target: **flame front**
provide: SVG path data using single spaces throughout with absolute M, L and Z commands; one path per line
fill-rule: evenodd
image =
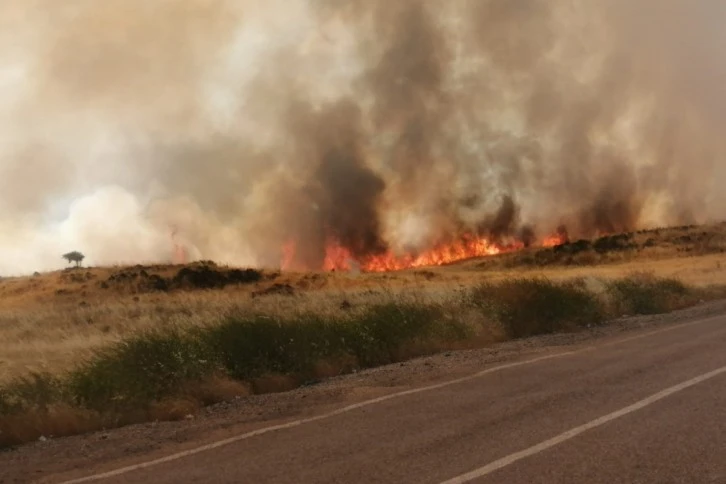
M 440 266 L 463 260 L 480 257 L 490 256 L 523 248 L 523 244 L 517 242 L 510 245 L 494 244 L 485 238 L 466 237 L 447 243 L 440 243 L 430 249 L 414 254 L 406 254 L 398 256 L 390 252 L 380 255 L 374 255 L 360 262 L 361 269 L 368 272 L 384 272 L 431 266 Z M 339 265 L 325 267 L 326 270 L 350 270 L 350 266 L 340 265 L 341 260 L 339 256 L 334 261 Z
M 557 232 L 543 239 L 541 245 L 542 247 L 549 248 L 568 243 L 570 240 L 569 234 L 567 229 L 563 224 L 557 228 Z
M 561 234 L 558 234 L 547 237 L 542 241 L 541 246 L 546 248 L 550 248 L 567 243 L 569 239 Z
M 468 259 L 496 255 L 523 249 L 526 245 L 518 240 L 507 244 L 495 243 L 484 237 L 464 236 L 456 240 L 437 244 L 431 248 L 416 252 L 397 254 L 391 251 L 380 254 L 369 255 L 362 258 L 357 258 L 352 255 L 351 251 L 332 238 L 326 245 L 322 271 L 350 271 L 356 269 L 366 272 L 385 272 L 432 266 L 440 266 Z M 297 270 L 306 269 L 295 263 L 295 243 L 287 243 L 283 249 L 283 257 L 281 263 L 283 270 Z

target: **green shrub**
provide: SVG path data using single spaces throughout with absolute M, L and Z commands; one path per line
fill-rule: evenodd
M 613 281 L 608 284 L 608 292 L 619 314 L 644 315 L 659 314 L 684 307 L 692 303 L 691 290 L 679 280 L 667 278 L 657 278 L 648 274 L 634 274 L 627 277 Z
M 597 296 L 575 283 L 567 283 L 557 284 L 546 279 L 515 279 L 496 284 L 484 284 L 473 290 L 470 296 L 472 304 L 479 308 L 488 316 L 500 322 L 512 338 L 519 338 L 551 333 L 602 322 L 604 318 L 603 306 Z
M 361 366 L 368 367 L 397 361 L 399 353 L 405 346 L 430 341 L 441 343 L 465 339 L 468 333 L 464 325 L 447 317 L 441 307 L 414 303 L 389 303 L 371 307 L 343 324 L 345 331 L 343 338 L 347 350 L 356 357 Z
M 255 378 L 267 373 L 295 374 L 304 377 L 309 376 L 317 363 L 323 360 L 345 356 L 354 356 L 361 366 L 370 366 L 395 361 L 397 352 L 405 345 L 420 340 L 442 340 L 463 339 L 466 335 L 463 326 L 447 320 L 440 309 L 413 303 L 388 303 L 371 307 L 340 320 L 335 320 L 315 315 L 302 315 L 288 321 L 280 321 L 261 316 L 233 316 L 217 327 L 211 328 L 206 336 L 207 341 L 228 373 L 235 378 L 246 379 Z
M 317 316 L 302 316 L 289 321 L 274 320 L 264 316 L 252 316 L 243 317 L 237 316 L 228 319 L 218 326 L 209 329 L 205 338 L 230 376 L 241 379 L 255 378 L 266 373 L 280 373 L 284 374 L 309 372 L 318 359 L 333 354 L 341 343 L 335 339 L 340 337 L 331 323 Z
M 77 404 L 94 409 L 111 409 L 142 406 L 175 393 L 181 384 L 187 381 L 201 378 L 213 372 L 216 366 L 215 357 L 197 334 L 172 331 L 161 333 L 148 333 L 137 336 L 100 351 L 94 357 L 71 373 L 68 379 L 68 386 Z
M 28 376 L 15 379 L 4 386 L 0 388 L 0 415 L 7 415 L 31 409 L 44 411 L 52 404 L 62 400 L 65 396 L 64 387 L 62 381 L 58 378 L 48 374 L 33 373 Z

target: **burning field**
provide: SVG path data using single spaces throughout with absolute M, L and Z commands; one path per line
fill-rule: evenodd
M 239 399 L 255 393 L 281 392 L 334 376 L 443 351 L 490 346 L 515 338 L 587 329 L 625 315 L 654 314 L 692 306 L 726 295 L 726 223 L 708 226 L 688 226 L 632 232 L 566 242 L 564 230 L 551 239 L 532 242 L 528 248 L 521 239 L 457 238 L 427 251 L 400 256 L 386 250 L 360 259 L 338 243 L 326 248 L 323 271 L 305 272 L 233 268 L 207 261 L 184 264 L 139 265 L 115 267 L 77 267 L 33 276 L 0 278 L 0 447 L 35 441 L 42 435 L 64 436 L 146 419 L 151 421 L 187 418 L 211 403 Z M 458 264 L 398 271 L 423 265 L 441 265 L 462 257 L 482 256 Z M 176 245 L 178 257 L 184 257 L 184 246 Z M 289 246 L 290 262 L 297 259 Z
M 386 249 L 378 253 L 364 255 L 360 258 L 356 258 L 349 248 L 334 240 L 326 243 L 322 271 L 345 271 L 386 272 L 435 266 L 440 266 L 482 257 L 498 255 L 521 250 L 527 247 L 529 243 L 519 240 L 514 240 L 505 243 L 493 241 L 486 237 L 468 234 L 448 242 L 441 242 L 428 249 L 398 255 Z M 284 249 L 284 256 L 280 267 L 285 271 L 302 271 L 316 269 L 297 262 L 295 242 L 290 242 Z M 564 234 L 545 238 L 541 243 L 541 247 L 554 247 L 565 243 L 569 240 Z
M 326 245 L 322 269 L 326 271 L 350 271 L 361 270 L 367 272 L 383 272 L 431 266 L 443 265 L 468 259 L 498 254 L 509 251 L 516 250 L 521 244 L 513 243 L 507 246 L 491 243 L 488 239 L 471 236 L 465 236 L 460 239 L 449 243 L 442 243 L 418 253 L 398 256 L 386 250 L 378 254 L 365 255 L 362 259 L 356 260 L 348 248 L 334 241 Z M 282 270 L 309 270 L 309 267 L 298 265 L 296 261 L 296 252 L 295 243 L 290 243 L 285 250 L 285 257 L 282 263 Z
M 209 259 L 232 265 L 299 270 L 387 271 L 431 265 L 652 227 L 723 219 L 726 145 L 720 129 L 726 109 L 726 64 L 722 55 L 726 37 L 717 20 L 726 14 L 721 3 L 667 0 L 576 2 L 562 0 L 332 1 L 171 0 L 146 9 L 144 0 L 41 2 L 5 2 L 0 8 L 0 44 L 0 130 L 7 141 L 0 144 L 0 275 L 56 269 L 63 251 L 81 250 L 91 265 L 181 262 Z
M 136 421 L 183 418 L 207 404 L 253 393 L 279 391 L 324 378 L 446 350 L 478 347 L 535 335 L 581 330 L 629 315 L 651 315 L 693 306 L 726 295 L 726 192 L 725 90 L 726 80 L 726 2 L 671 0 L 576 2 L 567 0 L 68 0 L 0 1 L 0 348 L 0 447 Z M 63 267 L 62 253 L 83 252 L 83 267 Z

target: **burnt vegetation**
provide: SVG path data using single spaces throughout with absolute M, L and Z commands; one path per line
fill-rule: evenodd
M 192 290 L 199 289 L 203 290 L 222 289 L 228 286 L 254 284 L 264 280 L 266 276 L 261 270 L 253 269 L 222 268 L 209 261 L 204 261 L 178 269 L 172 276 L 161 275 L 152 268 L 137 266 L 118 270 L 113 273 L 104 281 L 99 284 L 102 289 L 117 289 L 123 291 L 138 293 L 153 292 L 165 292 L 177 290 Z
M 643 258 L 663 258 L 705 255 L 726 252 L 726 223 L 712 226 L 682 226 L 671 228 L 661 228 L 608 235 L 593 239 L 583 239 L 571 241 L 548 248 L 530 248 L 522 251 L 489 258 L 480 262 L 478 266 L 485 269 L 490 268 L 528 266 L 552 266 L 591 265 L 623 262 Z

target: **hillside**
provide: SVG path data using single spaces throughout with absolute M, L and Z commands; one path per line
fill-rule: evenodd
M 0 446 L 37 440 L 40 435 L 66 435 L 133 422 L 183 418 L 206 405 L 248 395 L 283 391 L 338 375 L 442 351 L 478 348 L 534 335 L 576 331 L 630 315 L 660 314 L 726 296 L 724 224 L 705 227 L 682 227 L 619 235 L 464 261 L 450 265 L 387 273 L 295 273 L 219 266 L 210 261 L 191 264 L 67 269 L 50 273 L 0 280 Z
M 726 250 L 726 223 L 707 226 L 690 226 L 658 229 L 606 236 L 593 240 L 573 241 L 550 248 L 533 248 L 499 255 L 461 261 L 451 265 L 396 272 L 353 274 L 329 272 L 305 273 L 282 273 L 275 271 L 221 267 L 210 261 L 184 265 L 157 265 L 145 266 L 72 268 L 28 277 L 0 278 L 0 308 L 18 308 L 36 304 L 86 304 L 144 295 L 185 293 L 210 290 L 239 293 L 252 297 L 276 294 L 289 295 L 299 291 L 308 292 L 323 290 L 347 290 L 405 286 L 413 283 L 431 285 L 465 282 L 472 278 L 497 278 L 514 274 L 541 275 L 557 278 L 559 274 L 619 275 L 624 271 L 643 270 L 654 271 L 661 275 L 678 275 L 697 285 L 722 282 L 719 269 L 722 256 Z
M 68 269 L 33 276 L 0 279 L 0 381 L 31 371 L 56 371 L 68 367 L 92 353 L 95 349 L 137 332 L 152 329 L 207 325 L 234 311 L 242 311 L 285 316 L 305 311 L 328 314 L 383 301 L 408 294 L 441 300 L 485 281 L 499 281 L 517 277 L 546 277 L 553 280 L 584 278 L 592 280 L 617 278 L 635 272 L 645 272 L 664 277 L 675 277 L 694 286 L 726 284 L 726 223 L 710 226 L 669 228 L 606 237 L 592 241 L 577 241 L 547 249 L 530 249 L 508 254 L 464 261 L 453 265 L 390 273 L 282 273 L 273 271 L 220 267 L 209 261 L 183 266 L 169 265 Z

